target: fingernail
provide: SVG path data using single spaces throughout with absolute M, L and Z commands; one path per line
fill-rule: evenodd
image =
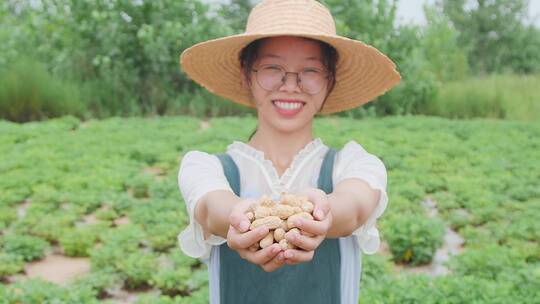
M 296 219 L 295 221 L 295 225 L 296 227 L 300 227 L 302 223 L 302 220 L 300 219 Z
M 280 250 L 280 248 L 279 247 L 275 247 L 272 249 L 272 253 L 275 254 L 279 252 Z
M 317 210 L 316 212 L 315 210 L 315 215 L 316 215 L 318 219 L 322 219 L 324 215 L 322 211 L 321 210 Z
M 249 226 L 249 222 L 245 221 L 242 221 L 240 224 L 240 229 L 241 231 L 245 231 L 247 230 Z
M 296 238 L 296 237 L 294 233 L 290 233 L 288 236 L 288 237 L 290 241 L 294 241 Z
M 285 255 L 286 258 L 292 258 L 293 257 L 293 253 L 290 251 L 286 251 L 284 255 Z

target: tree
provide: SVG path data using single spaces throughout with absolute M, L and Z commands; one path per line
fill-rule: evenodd
M 451 21 L 453 25 L 459 32 L 459 42 L 468 49 L 469 64 L 474 71 L 480 74 L 508 71 L 527 71 L 535 69 L 531 67 L 516 66 L 516 57 L 520 57 L 519 53 L 528 43 L 521 37 L 535 33 L 524 25 L 524 21 L 528 18 L 527 14 L 529 5 L 528 0 L 438 0 L 438 4 Z

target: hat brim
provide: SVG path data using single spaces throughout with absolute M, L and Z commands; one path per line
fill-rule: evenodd
M 251 100 L 251 93 L 242 85 L 239 58 L 240 53 L 243 48 L 253 41 L 261 38 L 281 36 L 296 36 L 310 38 L 326 42 L 335 48 L 339 55 L 336 67 L 336 81 L 334 89 L 328 97 L 320 113 L 329 114 L 352 109 L 369 102 L 386 92 L 399 83 L 401 78 L 394 63 L 385 55 L 375 48 L 360 41 L 354 40 L 341 36 L 317 35 L 286 32 L 288 33 L 256 34 L 240 34 L 211 40 L 199 43 L 185 50 L 180 56 L 181 69 L 193 80 L 198 83 L 212 93 L 248 107 L 255 108 Z

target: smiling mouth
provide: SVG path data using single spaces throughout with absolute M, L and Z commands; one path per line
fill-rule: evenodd
M 307 103 L 297 100 L 282 100 L 278 99 L 276 100 L 272 100 L 273 104 L 280 109 L 287 111 L 294 111 L 299 109 L 305 105 Z

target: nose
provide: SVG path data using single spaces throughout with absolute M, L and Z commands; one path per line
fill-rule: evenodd
M 299 74 L 290 72 L 286 72 L 288 73 L 285 73 L 282 85 L 281 85 L 279 90 L 282 91 L 291 92 L 295 92 L 300 93 L 301 91 L 299 84 Z M 290 82 L 288 75 L 292 74 L 292 79 Z

